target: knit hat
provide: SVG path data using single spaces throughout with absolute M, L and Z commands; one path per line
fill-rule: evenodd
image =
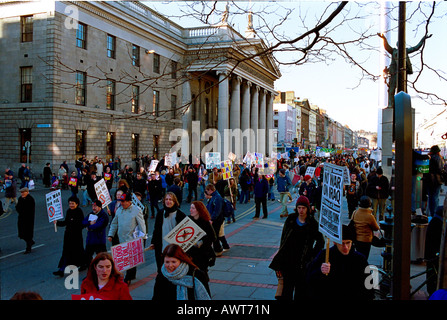
M 356 238 L 355 232 L 354 228 L 351 227 L 347 225 L 343 225 L 342 228 L 342 240 L 350 240 L 354 241 Z
M 295 207 L 297 208 L 299 206 L 304 206 L 308 209 L 307 213 L 310 214 L 311 214 L 310 205 L 310 203 L 307 197 L 305 196 L 300 196 L 297 200 Z
M 308 181 L 309 180 L 313 178 L 309 175 L 305 175 L 304 177 L 304 181 Z
M 430 150 L 430 154 L 436 154 L 440 152 L 441 151 L 438 145 L 435 145 L 431 147 Z

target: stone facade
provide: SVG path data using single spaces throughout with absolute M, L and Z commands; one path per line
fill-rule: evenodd
M 215 45 L 208 50 L 203 46 L 197 49 L 197 40 L 213 41 L 209 35 L 197 35 L 193 29 L 182 28 L 140 3 L 120 1 L 114 2 L 93 1 L 73 2 L 55 2 L 42 1 L 33 3 L 19 2 L 4 2 L 0 4 L 0 68 L 4 76 L 0 78 L 0 133 L 4 139 L 3 147 L 0 151 L 0 160 L 3 165 L 16 170 L 27 159 L 23 155 L 24 141 L 30 138 L 31 146 L 30 166 L 35 175 L 40 176 L 45 163 L 50 162 L 54 173 L 63 161 L 67 161 L 72 170 L 76 157 L 77 132 L 85 132 L 84 152 L 89 159 L 97 156 L 108 161 L 107 136 L 113 133 L 114 149 L 112 156 L 120 156 L 122 164 L 133 164 L 133 136 L 138 136 L 138 155 L 156 155 L 160 160 L 175 142 L 168 138 L 173 129 L 190 128 L 192 121 L 201 121 L 202 131 L 208 128 L 230 129 L 228 121 L 242 105 L 235 103 L 240 94 L 236 86 L 252 85 L 262 92 L 261 118 L 262 128 L 271 128 L 271 111 L 265 110 L 274 94 L 273 83 L 279 76 L 279 70 L 266 59 L 245 63 L 231 72 L 231 63 L 222 63 L 222 53 L 231 50 L 226 47 L 217 50 Z M 21 98 L 21 67 L 32 66 L 32 100 L 24 103 Z M 79 71 L 86 73 L 85 105 L 76 104 L 76 76 Z M 21 41 L 21 18 L 28 15 L 32 16 L 32 41 L 26 42 Z M 220 53 L 219 64 L 222 70 L 215 70 L 202 56 L 212 51 Z M 107 79 L 115 80 L 114 108 L 107 108 Z M 77 47 L 78 22 L 86 26 L 86 48 Z M 139 86 L 138 112 L 132 112 L 132 85 Z M 115 40 L 115 58 L 107 57 L 107 38 L 110 34 Z M 153 113 L 154 91 L 158 92 L 158 116 Z M 139 65 L 132 64 L 132 55 L 136 50 L 139 54 Z M 241 80 L 236 84 L 232 82 L 224 90 L 221 83 L 225 84 L 238 76 Z M 235 33 L 229 26 L 214 30 Z M 173 61 L 178 69 L 172 77 Z M 221 80 L 220 74 L 225 73 L 229 76 Z M 159 72 L 154 69 L 157 60 L 159 64 Z M 177 108 L 173 114 L 173 98 Z M 256 38 L 255 46 L 263 42 Z M 197 63 L 193 57 L 202 57 Z M 239 111 L 235 119 L 242 118 Z M 254 126 L 252 121 L 244 126 Z M 226 106 L 229 113 L 222 113 Z

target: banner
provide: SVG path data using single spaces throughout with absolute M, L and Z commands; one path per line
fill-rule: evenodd
M 112 201 L 110 196 L 109 191 L 106 184 L 104 179 L 102 179 L 95 183 L 94 186 L 97 197 L 101 202 L 102 204 L 102 208 L 104 208 L 108 206 Z
M 168 243 L 173 243 L 178 245 L 186 252 L 190 248 L 207 233 L 204 231 L 188 217 L 185 217 L 178 225 L 167 234 L 164 238 Z
M 309 175 L 313 178 L 314 176 L 316 167 L 312 167 L 310 166 L 306 168 L 306 170 L 305 175 Z
M 140 264 L 144 263 L 144 258 L 143 241 L 141 237 L 137 239 L 133 240 L 123 243 L 111 247 L 111 253 L 114 261 L 117 268 L 120 272 L 130 269 Z
M 71 177 L 70 177 L 68 185 L 71 186 L 76 187 L 77 182 L 77 178 Z
M 328 163 L 324 163 L 322 194 L 319 222 L 319 231 L 335 242 L 341 243 L 342 237 L 341 230 L 342 225 L 341 221 L 343 188 L 343 177 L 344 169 L 343 167 Z
M 50 223 L 56 220 L 64 219 L 63 218 L 63 209 L 62 204 L 61 189 L 54 191 L 47 194 L 46 195 L 46 203 L 47 211 Z
M 205 157 L 206 169 L 211 169 L 211 170 L 216 167 L 216 168 L 220 169 L 221 167 L 221 157 L 220 152 L 207 152 L 206 154 L 205 152 Z

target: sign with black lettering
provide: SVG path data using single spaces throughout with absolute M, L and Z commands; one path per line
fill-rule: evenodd
M 333 241 L 341 243 L 342 237 L 341 230 L 342 225 L 341 220 L 342 202 L 344 179 L 344 169 L 343 167 L 328 163 L 324 163 L 322 194 L 320 215 L 319 220 L 319 231 L 321 232 Z

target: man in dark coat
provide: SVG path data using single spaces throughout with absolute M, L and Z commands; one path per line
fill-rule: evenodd
M 43 183 L 47 188 L 50 187 L 51 183 L 52 171 L 50 165 L 50 163 L 46 163 L 46 165 L 43 170 Z
M 389 181 L 387 177 L 383 175 L 383 171 L 380 166 L 376 171 L 376 176 L 372 177 L 368 184 L 367 190 L 367 194 L 372 200 L 373 210 L 373 214 L 376 218 L 377 221 L 383 220 L 385 211 L 385 207 L 386 201 L 389 195 Z M 377 217 L 376 214 L 378 207 L 379 209 L 379 214 Z
M 31 252 L 32 245 L 36 242 L 33 241 L 34 228 L 35 212 L 35 201 L 33 197 L 29 193 L 29 189 L 25 187 L 25 188 L 20 189 L 21 197 L 19 197 L 16 207 L 18 214 L 18 237 L 26 242 L 26 246 L 25 255 Z
M 197 193 L 198 179 L 198 175 L 193 166 L 190 166 L 188 170 L 188 172 L 186 176 L 188 183 L 188 191 L 187 202 L 190 203 L 192 199 L 192 195 L 194 192 L 195 201 L 197 201 Z

